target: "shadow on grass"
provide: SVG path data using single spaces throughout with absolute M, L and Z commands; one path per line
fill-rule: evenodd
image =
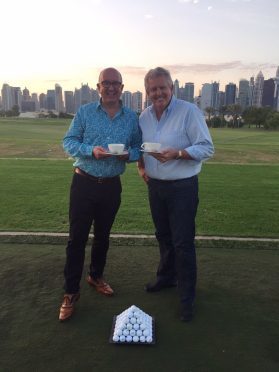
M 153 279 L 158 259 L 157 247 L 139 246 L 114 246 L 110 248 L 106 272 L 106 276 L 117 294 L 112 298 L 105 298 L 81 281 L 81 299 L 77 304 L 75 314 L 68 323 L 58 323 L 58 311 L 62 297 L 64 254 L 64 246 L 0 244 L 1 253 L 0 266 L 1 305 L 0 312 L 1 332 L 0 371 L 126 371 L 146 372 L 219 371 L 279 371 L 279 361 L 277 350 L 279 337 L 278 322 L 278 250 L 213 249 L 198 249 L 199 275 L 196 318 L 190 324 L 179 321 L 179 304 L 176 289 L 168 289 L 160 293 L 152 294 L 145 293 L 143 289 L 144 283 Z M 113 345 L 108 343 L 113 315 L 120 313 L 133 303 L 155 318 L 156 344 L 151 346 L 141 345 Z M 86 266 L 89 258 L 89 249 L 87 249 Z

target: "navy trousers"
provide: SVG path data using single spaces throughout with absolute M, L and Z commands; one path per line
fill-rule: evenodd
M 198 204 L 198 176 L 193 177 L 180 180 L 168 181 L 150 179 L 148 183 L 149 199 L 152 217 L 156 231 L 155 232 L 159 244 L 160 254 L 160 260 L 157 272 L 157 281 L 167 284 L 171 284 L 177 280 L 181 303 L 185 303 L 194 302 L 196 290 L 197 270 L 195 244 L 195 220 Z
M 72 180 L 70 195 L 69 220 L 70 225 L 69 238 L 66 250 L 66 262 L 64 270 L 65 283 L 64 288 L 66 293 L 75 293 L 79 292 L 81 279 L 84 263 L 86 245 L 91 227 L 93 224 L 93 232 L 94 236 L 91 251 L 91 261 L 89 269 L 89 274 L 94 278 L 102 277 L 106 262 L 107 252 L 109 248 L 109 239 L 110 231 L 121 202 L 121 185 L 120 178 L 116 177 L 108 182 L 100 183 L 75 173 Z

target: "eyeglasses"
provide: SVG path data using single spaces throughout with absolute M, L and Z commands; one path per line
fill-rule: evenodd
M 122 82 L 116 81 L 109 81 L 105 80 L 105 81 L 100 82 L 100 85 L 105 88 L 109 88 L 111 86 L 114 88 L 119 88 L 122 84 Z

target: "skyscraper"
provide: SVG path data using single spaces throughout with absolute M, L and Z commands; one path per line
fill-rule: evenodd
M 260 71 L 257 76 L 256 78 L 254 90 L 252 105 L 256 107 L 261 107 L 262 103 L 262 99 L 264 82 L 264 77 L 261 71 Z
M 275 81 L 275 85 L 274 102 L 274 109 L 278 111 L 279 111 L 279 65 L 276 72 L 276 76 L 274 80 Z
M 142 93 L 139 91 L 138 91 L 132 94 L 132 108 L 135 112 L 140 113 L 141 113 L 142 109 Z
M 249 94 L 250 90 L 249 81 L 245 79 L 241 79 L 239 82 L 238 102 L 238 103 L 241 107 L 243 112 L 249 105 Z
M 212 84 L 206 83 L 205 82 L 202 86 L 200 102 L 200 109 L 204 112 L 207 107 L 211 107 L 212 97 Z
M 218 94 L 219 90 L 219 82 L 216 82 L 216 81 L 211 84 L 212 85 L 212 89 L 211 104 L 211 108 L 212 106 L 215 110 L 219 110 Z
M 46 108 L 49 110 L 55 110 L 55 91 L 53 90 L 47 90 L 46 103 Z
M 176 79 L 174 82 L 174 95 L 176 98 L 180 98 L 179 95 L 179 81 Z
M 232 83 L 230 83 L 225 86 L 225 104 L 226 106 L 235 104 L 236 100 L 236 84 Z
M 73 91 L 64 91 L 65 107 L 66 113 L 75 113 L 74 100 L 74 96 Z
M 263 90 L 262 101 L 262 107 L 269 107 L 273 109 L 274 108 L 274 104 L 275 86 L 275 82 L 273 78 L 266 80 L 264 80 Z
M 15 101 L 14 88 L 10 86 L 7 84 L 3 84 L 1 92 L 2 98 L 2 102 L 3 110 L 6 111 L 11 110 L 12 108 L 16 103 Z
M 40 109 L 46 109 L 47 107 L 47 99 L 46 94 L 42 93 L 39 96 L 39 105 Z
M 190 82 L 186 82 L 188 83 L 185 83 L 185 89 L 184 87 L 185 93 L 185 99 L 188 103 L 189 102 L 193 103 L 194 101 L 194 83 Z
M 63 112 L 65 111 L 64 106 L 64 104 L 62 96 L 62 88 L 59 84 L 55 84 L 55 109 L 58 113 Z
M 124 91 L 122 94 L 122 99 L 123 105 L 130 109 L 132 109 L 132 93 L 129 91 Z
M 88 83 L 86 84 L 82 84 L 80 89 L 81 99 L 81 105 L 83 105 L 92 102 L 92 98 L 91 91 L 88 85 Z

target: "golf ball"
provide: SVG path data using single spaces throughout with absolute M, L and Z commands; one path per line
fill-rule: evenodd
M 133 339 L 131 335 L 127 335 L 129 336 L 126 336 L 126 342 L 132 342 Z
M 146 340 L 145 336 L 141 335 L 143 336 L 140 336 L 140 342 L 145 342 Z
M 125 336 L 123 335 L 122 334 L 119 338 L 120 342 L 125 342 L 126 340 Z
M 135 336 L 136 334 L 136 330 L 132 329 L 131 331 L 130 329 L 130 334 L 131 336 Z
M 133 335 L 133 342 L 138 342 L 139 341 L 139 337 L 135 335 L 134 337 Z

